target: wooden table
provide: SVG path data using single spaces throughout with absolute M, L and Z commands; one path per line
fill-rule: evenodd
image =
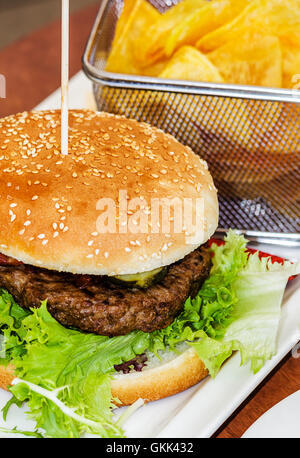
M 7 99 L 0 99 L 0 117 L 22 111 L 31 109 L 44 99 L 51 93 L 60 86 L 60 23 L 57 21 L 12 44 L 0 51 L 0 74 L 5 75 Z M 91 6 L 71 14 L 70 27 L 70 77 L 81 69 L 81 57 L 89 34 L 98 9 L 98 6 Z
M 17 112 L 31 109 L 60 86 L 60 52 L 60 22 L 55 22 L 0 51 L 0 73 L 5 75 L 7 83 L 7 99 L 0 99 L 0 117 Z M 239 438 L 251 424 L 268 409 L 281 400 L 300 388 L 300 360 L 288 355 L 285 359 L 270 375 L 222 427 L 215 436 L 221 438 Z M 81 69 L 81 56 L 91 27 L 98 8 L 93 6 L 82 10 L 71 15 L 70 64 L 70 71 L 71 77 Z

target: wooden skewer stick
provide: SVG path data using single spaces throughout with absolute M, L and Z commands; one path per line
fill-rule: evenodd
M 67 156 L 68 152 L 68 123 L 69 119 L 68 112 L 68 93 L 69 71 L 69 0 L 62 0 L 62 39 L 61 44 L 62 48 L 61 57 L 61 153 Z

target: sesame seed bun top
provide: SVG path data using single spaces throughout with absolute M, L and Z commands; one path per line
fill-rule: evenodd
M 60 111 L 53 111 L 22 113 L 0 119 L 0 252 L 28 264 L 55 270 L 82 274 L 119 275 L 148 271 L 175 262 L 205 242 L 216 230 L 218 219 L 217 194 L 205 162 L 171 136 L 154 127 L 118 116 L 84 110 L 70 111 L 69 130 L 69 155 L 63 156 L 60 151 Z M 183 222 L 181 231 L 175 227 L 174 219 L 178 213 L 171 204 L 167 227 L 161 211 L 152 219 L 158 199 L 172 199 L 176 197 L 188 207 L 182 206 Z M 196 202 L 200 202 L 201 216 L 196 231 L 191 231 L 192 224 L 187 224 L 184 215 L 185 208 L 192 209 L 192 217 L 196 215 Z

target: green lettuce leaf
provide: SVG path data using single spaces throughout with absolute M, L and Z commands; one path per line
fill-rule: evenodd
M 3 292 L 0 301 L 0 326 L 5 337 L 6 353 L 6 358 L 2 360 L 3 365 L 9 361 L 14 364 L 17 376 L 29 382 L 48 390 L 56 390 L 63 387 L 68 387 L 60 391 L 58 398 L 84 418 L 98 423 L 96 429 L 73 419 L 64 414 L 58 406 L 50 400 L 33 391 L 22 383 L 11 388 L 15 402 L 27 400 L 30 411 L 30 416 L 36 420 L 38 428 L 43 429 L 48 437 L 80 437 L 84 432 L 95 433 L 104 437 L 123 437 L 123 431 L 112 422 L 112 403 L 110 385 L 111 376 L 114 371 L 114 365 L 130 360 L 138 354 L 143 353 L 148 346 L 149 334 L 138 332 L 133 332 L 127 336 L 112 338 L 83 333 L 79 331 L 65 328 L 52 318 L 47 309 L 46 302 L 42 303 L 41 307 L 23 315 L 20 320 L 21 311 L 7 292 Z M 7 407 L 3 412 L 7 414 Z
M 223 336 L 216 339 L 211 339 L 210 335 L 203 336 L 200 341 L 190 344 L 196 349 L 199 356 L 204 362 L 211 375 L 215 376 L 223 363 L 235 350 L 239 350 L 241 357 L 241 365 L 250 361 L 252 370 L 255 374 L 276 352 L 276 339 L 280 317 L 280 308 L 285 288 L 290 276 L 300 273 L 300 264 L 292 264 L 287 261 L 283 264 L 271 262 L 271 257 L 260 259 L 258 253 L 247 256 L 246 260 L 231 255 L 235 252 L 234 246 L 241 246 L 237 236 L 232 231 L 228 235 L 226 245 L 213 248 L 215 255 L 211 278 L 206 282 L 210 284 L 214 277 L 229 272 L 235 272 L 232 278 L 231 287 L 236 300 L 231 310 L 229 319 L 223 329 Z M 236 269 L 234 265 L 236 259 L 239 265 Z
M 37 431 L 23 431 L 19 430 L 15 427 L 11 429 L 5 428 L 0 427 L 0 432 L 2 432 L 10 434 L 17 434 L 26 436 L 30 437 L 39 438 L 43 438 L 43 435 Z
M 213 265 L 209 276 L 194 299 L 189 298 L 185 303 L 184 310 L 174 321 L 169 327 L 163 330 L 157 331 L 151 334 L 151 350 L 155 353 L 168 347 L 174 349 L 177 344 L 184 341 L 191 341 L 208 336 L 213 339 L 219 339 L 224 336 L 226 329 L 233 320 L 233 312 L 239 299 L 234 286 L 239 274 L 245 267 L 248 261 L 248 254 L 246 251 L 246 241 L 243 236 L 239 236 L 233 231 L 229 231 L 227 236 L 225 245 L 221 246 L 214 244 L 211 249 L 213 256 Z

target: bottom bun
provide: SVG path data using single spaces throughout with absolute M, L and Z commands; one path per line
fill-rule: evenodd
M 153 401 L 176 394 L 185 390 L 199 382 L 209 374 L 204 365 L 193 348 L 188 348 L 178 356 L 166 362 L 162 359 L 161 363 L 155 367 L 146 368 L 141 372 L 133 372 L 129 374 L 115 376 L 111 384 L 113 397 L 119 400 L 119 404 L 124 406 L 132 404 L 140 398 L 147 402 Z
M 10 385 L 11 387 L 12 382 L 15 377 L 14 371 L 14 367 L 12 365 L 2 366 L 0 364 L 0 388 L 7 390 Z
M 112 396 L 118 400 L 118 406 L 122 406 L 131 405 L 140 398 L 147 402 L 153 401 L 176 394 L 185 390 L 199 382 L 209 374 L 204 365 L 193 348 L 187 348 L 180 355 L 176 356 L 171 360 L 163 357 L 159 363 L 152 366 L 150 361 L 149 367 L 140 372 L 134 372 L 127 374 L 120 374 L 115 376 L 111 382 L 112 392 Z M 7 389 L 12 383 L 15 376 L 12 364 L 7 366 L 0 366 L 0 388 Z M 167 356 L 173 355 L 168 351 Z

